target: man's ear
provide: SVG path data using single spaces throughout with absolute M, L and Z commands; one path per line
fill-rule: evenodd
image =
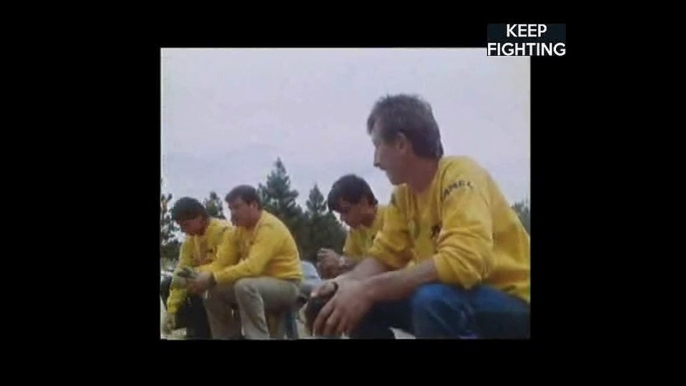
M 400 151 L 403 153 L 409 152 L 412 148 L 412 147 L 411 143 L 407 137 L 404 133 L 398 133 L 395 140 L 395 147 Z

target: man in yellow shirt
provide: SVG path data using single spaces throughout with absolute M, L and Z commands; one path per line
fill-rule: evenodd
M 332 278 L 350 270 L 366 256 L 368 250 L 371 246 L 377 233 L 382 227 L 386 207 L 379 204 L 369 184 L 362 178 L 353 174 L 349 174 L 341 177 L 334 183 L 327 197 L 327 203 L 330 210 L 339 213 L 341 220 L 350 227 L 343 248 L 343 255 L 338 255 L 334 250 L 322 248 L 318 253 L 318 267 L 323 278 Z
M 383 228 L 368 252 L 368 257 L 349 272 L 323 284 L 313 292 L 313 296 L 332 297 L 321 309 L 314 322 L 314 333 L 325 335 L 347 334 L 352 338 L 394 338 L 390 328 L 400 328 L 420 338 L 529 338 L 530 238 L 522 224 L 487 171 L 468 157 L 444 157 L 439 128 L 429 104 L 416 96 L 396 95 L 382 98 L 375 105 L 367 121 L 367 128 L 375 148 L 374 164 L 384 171 L 395 188 L 387 210 Z M 415 260 L 411 266 L 402 269 L 411 258 Z
M 215 259 L 218 246 L 222 240 L 224 232 L 231 228 L 230 223 L 224 220 L 210 217 L 206 209 L 198 200 L 188 197 L 183 197 L 177 201 L 171 211 L 172 220 L 177 223 L 186 236 L 181 246 L 180 251 L 179 261 L 175 270 L 175 275 L 185 268 L 192 268 L 207 264 Z M 168 333 L 172 328 L 186 326 L 186 338 L 194 338 L 207 339 L 211 337 L 205 309 L 201 298 L 195 295 L 189 295 L 184 285 L 171 284 L 175 279 L 169 278 L 162 281 L 161 290 L 162 299 L 167 309 L 163 323 L 163 327 Z
M 189 283 L 195 293 L 207 292 L 205 303 L 213 339 L 227 339 L 231 337 L 232 325 L 232 306 L 236 306 L 239 312 L 241 325 L 246 339 L 269 339 L 270 337 L 265 314 L 274 311 L 285 311 L 294 306 L 299 294 L 299 288 L 303 275 L 298 249 L 291 233 L 282 221 L 263 209 L 256 188 L 242 184 L 229 192 L 225 199 L 229 207 L 232 221 L 235 227 L 232 232 L 226 233 L 217 255 L 217 259 L 212 263 L 198 268 L 200 274 Z

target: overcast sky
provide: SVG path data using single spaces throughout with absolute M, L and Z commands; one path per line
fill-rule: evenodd
M 292 186 L 300 192 L 299 203 L 304 207 L 310 189 L 317 183 L 325 196 L 333 182 L 343 174 L 354 173 L 366 179 L 382 203 L 388 202 L 392 188 L 384 173 L 373 167 L 373 146 L 366 132 L 365 123 L 373 103 L 386 93 L 417 93 L 431 104 L 440 127 L 445 153 L 449 155 L 470 155 L 488 169 L 511 202 L 529 197 L 530 175 L 530 63 L 527 57 L 488 57 L 483 49 L 162 49 L 162 164 L 163 190 L 177 198 L 188 195 L 202 200 L 214 189 L 222 198 L 235 185 L 264 183 L 277 157 L 281 157 L 291 178 Z

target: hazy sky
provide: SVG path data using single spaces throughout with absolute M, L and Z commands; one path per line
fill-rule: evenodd
M 510 201 L 529 198 L 530 173 L 530 63 L 527 57 L 488 57 L 483 49 L 163 49 L 162 54 L 162 176 L 165 181 L 163 189 L 178 198 L 188 195 L 202 200 L 214 189 L 222 198 L 235 185 L 264 183 L 277 157 L 281 157 L 291 178 L 292 186 L 300 192 L 298 201 L 303 207 L 310 190 L 316 182 L 325 196 L 333 182 L 343 174 L 354 173 L 366 179 L 382 203 L 388 202 L 392 188 L 384 173 L 373 167 L 373 147 L 364 125 L 374 101 L 388 93 L 417 93 L 431 104 L 440 127 L 445 153 L 449 155 L 470 155 L 489 170 Z

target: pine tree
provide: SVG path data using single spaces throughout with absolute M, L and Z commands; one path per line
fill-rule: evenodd
M 281 159 L 277 158 L 274 169 L 267 178 L 266 185 L 259 184 L 258 189 L 258 193 L 263 204 L 263 208 L 270 213 L 282 220 L 291 232 L 299 246 L 303 240 L 304 234 L 304 221 L 302 208 L 297 204 L 296 199 L 299 195 L 298 191 L 291 188 L 291 182 L 285 167 Z
M 305 216 L 307 224 L 302 247 L 304 260 L 316 261 L 316 252 L 321 248 L 327 248 L 332 249 L 340 253 L 345 239 L 345 231 L 332 213 L 328 211 L 324 197 L 316 184 L 311 190 L 306 204 L 307 210 Z
M 530 206 L 528 200 L 524 200 L 515 203 L 512 208 L 518 215 L 520 220 L 524 226 L 527 232 L 530 233 Z
M 213 190 L 210 194 L 209 198 L 205 199 L 203 203 L 211 217 L 222 219 L 226 219 L 223 213 L 223 208 L 222 201 Z

